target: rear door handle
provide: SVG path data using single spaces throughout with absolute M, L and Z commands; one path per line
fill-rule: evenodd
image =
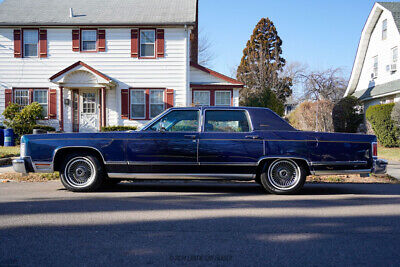
M 188 139 L 195 139 L 198 137 L 195 135 L 185 135 L 184 137 Z
M 256 135 L 249 135 L 244 137 L 247 139 L 260 139 L 260 137 Z

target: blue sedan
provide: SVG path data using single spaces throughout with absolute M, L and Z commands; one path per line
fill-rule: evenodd
M 254 180 L 263 186 L 267 192 L 278 194 L 286 194 L 298 192 L 303 186 L 307 175 L 385 173 L 387 161 L 377 159 L 377 144 L 376 137 L 372 135 L 310 132 L 298 131 L 269 109 L 263 108 L 233 107 L 192 107 L 169 109 L 150 122 L 142 130 L 129 132 L 26 135 L 21 138 L 21 157 L 13 161 L 14 170 L 21 173 L 38 172 L 47 173 L 60 171 L 61 180 L 66 189 L 76 192 L 94 191 L 105 185 L 129 179 L 219 179 Z

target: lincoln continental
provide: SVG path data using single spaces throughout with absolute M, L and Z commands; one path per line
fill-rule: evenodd
M 377 159 L 377 139 L 374 135 L 310 132 L 298 131 L 271 110 L 264 108 L 234 107 L 190 107 L 169 109 L 151 121 L 139 131 L 100 133 L 67 133 L 26 135 L 21 138 L 21 151 L 20 158 L 13 161 L 14 170 L 21 173 L 50 173 L 58 171 L 65 188 L 73 192 L 95 191 L 104 186 L 131 179 L 213 179 L 252 180 L 260 184 L 266 191 L 276 194 L 286 194 L 298 192 L 303 186 L 307 175 L 348 174 L 360 174 L 367 175 L 371 173 L 381 174 L 386 172 L 387 161 Z

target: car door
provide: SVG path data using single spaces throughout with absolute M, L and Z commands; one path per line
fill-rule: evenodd
M 138 134 L 134 134 L 134 138 L 127 140 L 127 153 L 128 165 L 130 168 L 130 172 L 137 173 L 175 173 L 196 172 L 198 167 L 197 156 L 197 147 L 199 132 L 200 111 L 198 109 L 194 110 L 174 110 L 164 115 L 144 130 Z
M 199 139 L 199 155 L 200 171 L 203 173 L 210 173 L 245 174 L 254 172 L 256 168 L 259 158 L 263 156 L 264 152 L 263 141 L 252 129 L 251 121 L 248 112 L 244 109 L 212 109 L 208 108 L 203 111 L 203 124 Z

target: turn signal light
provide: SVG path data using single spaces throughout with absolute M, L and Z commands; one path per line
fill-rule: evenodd
M 376 142 L 375 142 L 373 143 L 372 144 L 372 153 L 373 157 L 377 157 L 378 156 L 378 152 L 377 149 L 378 151 L 378 146 Z

